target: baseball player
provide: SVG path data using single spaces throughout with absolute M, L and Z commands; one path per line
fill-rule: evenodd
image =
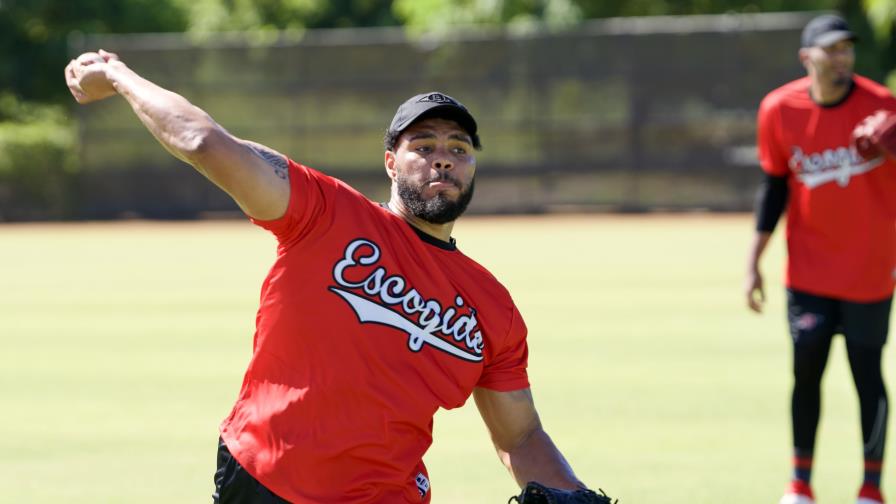
M 415 96 L 400 105 L 385 136 L 384 165 L 392 186 L 389 203 L 373 203 L 342 182 L 296 162 L 263 145 L 236 138 L 186 99 L 139 76 L 114 54 L 102 51 L 80 55 L 65 68 L 67 83 L 77 102 L 84 104 L 118 94 L 125 98 L 141 121 L 170 153 L 191 165 L 232 197 L 252 222 L 277 236 L 277 259 L 263 284 L 251 359 L 236 404 L 221 425 L 213 501 L 219 503 L 430 503 L 431 483 L 422 458 L 432 441 L 433 417 L 438 408 L 460 408 L 472 394 L 501 460 L 521 487 L 539 482 L 519 499 L 534 504 L 545 492 L 578 498 L 575 502 L 609 502 L 585 488 L 542 427 L 530 392 L 527 371 L 526 326 L 507 290 L 484 268 L 463 254 L 451 237 L 454 221 L 464 212 L 473 194 L 479 136 L 474 118 L 460 102 L 438 91 Z
M 765 298 L 759 260 L 783 210 L 787 208 L 787 238 L 788 254 L 786 278 L 789 328 L 792 339 L 794 383 L 792 397 L 793 477 L 780 504 L 814 504 L 811 482 L 813 454 L 820 409 L 820 383 L 834 334 L 843 334 L 859 400 L 864 456 L 864 479 L 858 494 L 858 504 L 883 504 L 880 485 L 888 416 L 888 400 L 881 372 L 882 350 L 887 337 L 896 263 L 896 168 L 886 156 L 861 157 L 850 140 L 855 126 L 877 111 L 896 111 L 896 100 L 885 87 L 853 73 L 855 36 L 840 16 L 824 15 L 811 20 L 804 29 L 799 57 L 808 75 L 774 90 L 762 100 L 758 114 L 758 151 L 765 179 L 758 198 L 756 234 L 751 249 L 745 290 L 749 308 L 760 313 Z

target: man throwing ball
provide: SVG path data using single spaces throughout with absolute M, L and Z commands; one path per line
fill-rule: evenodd
M 758 200 L 756 236 L 751 248 L 746 287 L 747 304 L 753 311 L 761 311 L 765 293 L 758 263 L 780 216 L 786 206 L 788 258 L 786 279 L 789 326 L 792 339 L 794 384 L 792 398 L 793 477 L 780 504 L 814 504 L 811 480 L 815 440 L 820 411 L 820 385 L 834 334 L 843 334 L 859 400 L 864 457 L 864 478 L 858 493 L 857 504 L 883 504 L 880 484 L 888 417 L 888 402 L 881 371 L 882 349 L 887 338 L 896 262 L 896 167 L 890 157 L 893 122 L 886 119 L 896 108 L 896 100 L 885 87 L 853 73 L 855 37 L 842 17 L 826 15 L 813 19 L 803 31 L 799 57 L 808 75 L 770 92 L 761 103 L 758 116 L 758 143 L 760 163 L 766 175 Z
M 431 483 L 422 459 L 431 443 L 433 417 L 438 408 L 459 408 L 472 394 L 500 458 L 520 486 L 528 487 L 519 500 L 534 504 L 547 495 L 556 502 L 609 502 L 584 487 L 542 427 L 528 386 L 526 326 L 509 293 L 487 270 L 460 252 L 451 236 L 454 221 L 463 213 L 473 194 L 479 138 L 475 119 L 459 101 L 436 91 L 415 96 L 400 105 L 386 133 L 384 163 L 391 185 L 391 201 L 377 205 L 344 183 L 298 163 L 263 145 L 236 138 L 187 100 L 140 77 L 113 54 L 102 51 L 80 55 L 65 68 L 67 83 L 77 101 L 83 104 L 121 94 L 147 128 L 170 153 L 188 163 L 231 196 L 253 223 L 272 232 L 278 240 L 277 259 L 263 285 L 253 352 L 237 402 L 222 424 L 213 501 L 220 503 L 430 503 Z

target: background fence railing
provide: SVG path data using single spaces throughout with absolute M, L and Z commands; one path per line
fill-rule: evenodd
M 769 90 L 804 73 L 797 59 L 800 29 L 814 13 L 771 14 L 607 19 L 588 22 L 571 31 L 468 31 L 441 37 L 409 37 L 400 29 L 327 30 L 263 40 L 244 34 L 223 35 L 200 41 L 181 35 L 87 36 L 71 42 L 72 53 L 100 47 L 118 52 L 127 64 L 148 78 L 187 97 L 236 135 L 267 144 L 303 163 L 343 179 L 375 199 L 386 200 L 389 189 L 382 165 L 382 136 L 398 105 L 411 94 L 438 89 L 463 101 L 479 121 L 484 148 L 479 157 L 476 196 L 470 210 L 478 213 L 673 209 L 749 210 L 760 174 L 755 157 L 755 113 L 760 100 Z M 148 217 L 186 217 L 237 210 L 228 197 L 160 148 L 122 100 L 110 100 L 78 109 L 81 171 L 78 187 L 81 216 L 99 218 L 130 214 Z

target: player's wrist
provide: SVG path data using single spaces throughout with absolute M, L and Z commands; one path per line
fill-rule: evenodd
M 119 93 L 121 92 L 121 87 L 126 80 L 133 74 L 133 71 L 127 67 L 124 63 L 118 60 L 112 60 L 106 63 L 106 69 L 105 74 L 107 79 L 115 91 Z

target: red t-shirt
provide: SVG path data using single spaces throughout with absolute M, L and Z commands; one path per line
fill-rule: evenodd
M 788 250 L 787 285 L 794 289 L 818 295 L 860 302 L 881 300 L 893 295 L 896 260 L 896 166 L 884 157 L 865 162 L 850 145 L 850 134 L 858 122 L 879 109 L 896 110 L 896 100 L 885 87 L 860 76 L 854 76 L 854 86 L 845 99 L 834 106 L 821 106 L 813 101 L 809 93 L 810 79 L 806 77 L 789 83 L 769 93 L 761 103 L 758 115 L 758 145 L 761 167 L 770 175 L 788 177 L 787 236 Z
M 273 232 L 278 240 L 278 257 L 263 285 L 252 356 L 237 403 L 221 427 L 221 435 L 232 454 L 249 473 L 278 495 L 294 503 L 411 503 L 430 502 L 429 481 L 422 458 L 431 443 L 433 416 L 439 407 L 449 409 L 463 406 L 475 386 L 505 391 L 528 388 L 526 327 L 507 290 L 485 269 L 449 244 L 420 233 L 404 220 L 337 180 L 290 161 L 290 201 L 286 214 L 278 220 L 253 222 Z

